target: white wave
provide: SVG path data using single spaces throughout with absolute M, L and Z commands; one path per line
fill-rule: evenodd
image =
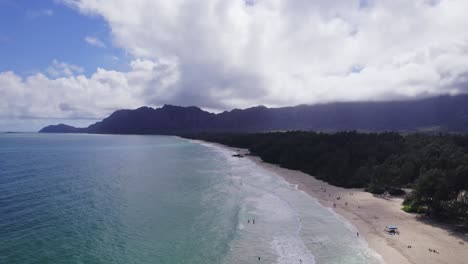
M 315 258 L 305 246 L 301 240 L 300 241 L 295 237 L 276 237 L 272 240 L 271 244 L 274 249 L 278 255 L 277 262 L 279 264 L 296 264 L 300 263 L 305 264 L 315 264 Z
M 364 238 L 356 238 L 357 229 L 351 223 L 331 209 L 321 205 L 317 199 L 300 190 L 298 184 L 291 184 L 278 175 L 259 166 L 249 159 L 232 158 L 233 151 L 210 143 L 195 142 L 214 149 L 225 159 L 231 180 L 235 182 L 237 187 L 241 187 L 243 196 L 242 203 L 248 209 L 244 212 L 246 219 L 239 219 L 238 230 L 240 240 L 236 242 L 236 257 L 232 258 L 238 260 L 227 263 L 243 263 L 241 254 L 246 254 L 250 257 L 260 254 L 269 254 L 268 250 L 272 251 L 270 260 L 280 264 L 297 263 L 314 263 L 318 261 L 326 263 L 328 259 L 335 261 L 352 258 L 357 263 L 374 263 L 378 262 L 384 263 L 381 256 L 369 248 Z M 251 224 L 246 225 L 239 223 L 254 218 L 258 220 L 255 226 Z M 269 246 L 265 245 L 265 241 L 271 241 Z

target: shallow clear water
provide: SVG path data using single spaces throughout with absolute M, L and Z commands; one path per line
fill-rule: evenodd
M 174 137 L 156 136 L 19 134 L 1 134 L 0 139 L 0 263 L 247 263 L 300 263 L 300 259 L 305 263 L 379 263 L 379 257 L 369 250 L 363 240 L 357 239 L 352 226 L 343 221 L 330 210 L 319 205 L 315 199 L 298 190 L 278 176 L 264 170 L 247 159 L 233 158 L 227 150 L 207 144 L 202 144 Z M 246 222 L 255 219 L 255 224 Z

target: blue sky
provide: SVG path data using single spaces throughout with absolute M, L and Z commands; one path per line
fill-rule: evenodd
M 123 50 L 113 47 L 108 26 L 100 16 L 85 16 L 65 5 L 48 0 L 0 0 L 0 72 L 7 71 L 13 71 L 23 77 L 38 72 L 43 71 L 56 60 L 80 66 L 86 75 L 90 75 L 99 67 L 121 70 L 125 70 L 128 66 L 128 57 Z M 104 43 L 105 47 L 92 46 L 85 41 L 86 37 L 97 38 Z

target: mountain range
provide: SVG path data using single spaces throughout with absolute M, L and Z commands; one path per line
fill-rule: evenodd
M 412 132 L 419 131 L 446 132 L 468 132 L 468 95 L 459 95 L 455 96 L 442 96 L 416 100 L 375 102 L 348 102 L 308 105 L 300 105 L 291 107 L 271 108 L 260 106 L 244 109 L 236 109 L 215 114 L 203 110 L 194 106 L 186 107 L 166 105 L 160 108 L 143 107 L 132 110 L 117 110 L 101 121 L 84 128 L 78 128 L 62 124 L 48 126 L 38 131 L 44 133 L 87 133 L 110 134 L 153 134 L 174 135 L 204 132 L 257 132 L 299 130 L 312 130 L 330 132 L 344 130 L 353 130 L 373 132 L 386 131 Z

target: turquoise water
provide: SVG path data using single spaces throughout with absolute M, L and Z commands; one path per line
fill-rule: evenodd
M 247 263 L 300 263 L 300 259 L 305 263 L 379 263 L 380 258 L 367 248 L 365 241 L 356 238 L 354 228 L 342 220 L 330 210 L 319 205 L 315 199 L 298 190 L 276 175 L 262 169 L 247 159 L 232 158 L 230 151 L 208 144 L 202 144 L 175 137 L 155 136 L 16 134 L 1 134 L 0 139 L 0 263 Z M 255 224 L 246 222 L 255 218 Z

